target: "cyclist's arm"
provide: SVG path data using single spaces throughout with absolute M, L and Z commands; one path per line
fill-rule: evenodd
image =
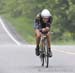
M 39 29 L 39 25 L 40 17 L 40 13 L 38 13 L 35 18 L 34 23 L 34 29 Z
M 34 29 L 39 29 L 39 22 L 36 18 L 34 21 Z

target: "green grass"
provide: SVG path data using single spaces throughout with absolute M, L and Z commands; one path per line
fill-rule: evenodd
M 67 41 L 62 41 L 64 40 L 60 41 L 53 41 L 52 44 L 55 45 L 75 45 L 75 41 L 71 40 Z
M 31 44 L 35 44 L 35 39 L 34 34 L 33 23 L 34 25 L 33 20 L 23 16 L 16 18 L 11 17 L 9 14 L 4 14 L 6 15 L 2 15 L 16 28 L 17 33 L 18 31 L 19 33 L 27 42 Z M 62 41 L 64 40 L 60 41 L 52 41 L 53 46 L 54 45 L 59 45 L 57 44 L 62 45 L 75 45 L 75 41 L 71 40 L 67 41 Z
M 2 15 L 13 25 L 16 29 L 18 33 L 19 31 L 19 33 L 28 43 L 33 44 L 35 41 L 34 36 L 34 32 L 33 29 L 34 31 L 33 26 L 33 21 L 32 20 L 27 18 L 23 16 L 16 18 L 10 17 L 10 15 L 6 14 L 8 15 Z

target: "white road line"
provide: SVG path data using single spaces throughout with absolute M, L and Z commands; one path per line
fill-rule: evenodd
M 66 54 L 75 55 L 75 53 L 73 52 L 62 50 L 52 49 L 58 52 L 65 53 Z
M 17 45 L 21 45 L 21 43 L 15 39 L 12 35 L 8 30 L 4 24 L 0 16 L 0 22 L 3 28 L 8 35 Z
M 53 45 L 52 47 L 54 48 L 52 50 L 59 52 L 66 54 L 73 55 L 75 55 L 75 52 L 73 52 L 62 50 L 55 49 L 54 47 L 57 47 Z M 26 47 L 30 47 L 31 49 L 31 47 L 35 48 L 37 46 L 35 45 L 23 45 Z

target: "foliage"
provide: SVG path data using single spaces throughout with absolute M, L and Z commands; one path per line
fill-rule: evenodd
M 51 36 L 53 36 L 53 40 L 57 39 L 59 40 L 61 39 L 62 41 L 64 37 L 69 38 L 68 34 L 70 34 L 70 36 L 74 41 L 75 39 L 75 0 L 0 0 L 0 13 L 6 14 L 4 13 L 9 13 L 9 15 L 13 18 L 17 18 L 21 16 L 24 16 L 28 18 L 33 20 L 35 18 L 36 14 L 40 12 L 41 11 L 43 11 L 41 10 L 45 8 L 49 9 L 52 14 L 53 18 L 52 28 L 52 32 L 53 32 L 55 33 Z M 64 36 L 65 35 L 67 36 Z

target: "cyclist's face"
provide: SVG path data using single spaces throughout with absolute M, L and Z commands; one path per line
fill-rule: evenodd
M 43 20 L 46 24 L 48 22 L 49 18 L 43 18 Z

